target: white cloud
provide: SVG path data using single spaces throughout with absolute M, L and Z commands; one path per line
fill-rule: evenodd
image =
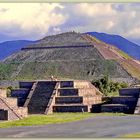
M 78 8 L 77 12 L 79 12 L 81 14 L 86 14 L 86 15 L 91 17 L 98 16 L 111 15 L 116 13 L 116 12 L 113 8 L 112 10 L 111 4 L 107 4 L 101 3 L 103 4 L 99 3 L 101 4 L 96 3 L 98 4 L 92 4 L 88 3 L 90 4 L 84 3 L 77 5 L 77 10 Z
M 24 38 L 31 39 L 38 39 L 45 36 L 47 34 L 51 34 L 63 32 L 73 30 L 80 32 L 95 31 L 121 35 L 125 37 L 136 39 L 140 38 L 140 4 L 132 4 L 124 3 L 126 4 L 112 3 L 80 3 L 78 4 L 74 3 L 68 4 L 60 3 L 62 4 L 51 3 L 53 4 L 45 3 L 40 3 L 42 4 L 36 3 L 13 3 L 9 4 L 9 3 L 4 4 L 0 3 L 0 34 L 8 35 L 8 36 Z
M 42 4 L 36 3 L 13 3 L 9 4 L 0 4 L 0 9 L 7 9 L 3 12 L 0 12 L 0 30 L 1 32 L 17 36 L 18 35 L 22 35 L 20 36 L 24 35 L 25 36 L 29 34 L 36 33 L 37 36 L 42 35 L 43 35 L 48 32 L 49 28 L 51 27 L 60 25 L 64 23 L 66 19 L 66 17 L 64 14 L 55 12 L 55 9 L 59 8 L 60 10 L 63 9 L 63 6 L 59 4 L 52 4 L 46 3 Z M 13 30 L 10 34 L 10 31 L 14 29 L 11 28 L 17 28 L 14 32 Z M 3 11 L 4 10 L 0 10 L 1 11 Z
M 140 24 L 140 4 L 131 4 L 125 3 L 127 4 L 109 3 L 98 3 L 94 4 L 88 3 L 81 3 L 83 4 L 78 4 L 73 8 L 77 11 L 75 12 L 74 12 L 77 17 L 79 16 L 86 17 L 84 18 L 83 18 L 83 22 L 85 22 L 84 20 L 88 20 L 88 23 L 86 28 L 84 24 L 84 26 L 79 28 L 80 27 L 76 27 L 83 31 L 94 31 L 105 32 L 115 34 L 119 34 L 126 37 L 133 38 L 140 38 L 140 34 L 139 30 Z

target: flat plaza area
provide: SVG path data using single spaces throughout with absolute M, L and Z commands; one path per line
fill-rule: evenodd
M 93 138 L 100 137 L 98 138 L 107 137 L 122 137 L 125 135 L 129 134 L 136 133 L 140 132 L 140 116 L 138 115 L 126 115 L 124 116 L 92 116 L 89 118 L 73 122 L 62 123 L 56 124 L 52 124 L 36 126 L 27 126 L 8 128 L 0 128 L 0 137 L 22 137 L 27 138 L 25 137 L 34 138 L 40 137 L 45 138 Z

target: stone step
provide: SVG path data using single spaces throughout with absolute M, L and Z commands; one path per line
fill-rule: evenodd
M 140 93 L 140 88 L 124 88 L 119 90 L 119 95 L 122 96 L 132 96 L 138 98 Z
M 36 81 L 30 81 L 32 82 L 28 81 L 20 81 L 19 84 L 19 88 L 26 88 L 31 89 L 33 85 L 33 83 Z
M 106 112 L 119 113 L 128 113 L 129 111 L 129 107 L 127 105 L 119 104 L 104 104 L 106 105 L 102 105 L 101 108 L 101 112 Z
M 11 96 L 14 97 L 19 97 L 26 98 L 28 95 L 30 91 L 30 89 L 24 89 L 26 88 L 22 89 L 24 88 L 20 89 L 15 89 L 11 91 Z
M 61 97 L 56 97 L 55 100 L 55 104 L 79 104 L 83 103 L 83 97 L 81 96 L 59 96 Z
M 60 81 L 60 88 L 69 87 L 74 87 L 74 81 Z
M 58 96 L 78 96 L 78 89 L 72 88 L 66 88 L 62 89 L 58 89 Z
M 64 104 L 66 105 L 62 104 L 57 104 L 53 106 L 53 112 L 88 112 L 88 106 L 87 105 L 79 104 L 68 104 L 70 105 L 66 104 L 68 105 Z
M 115 97 L 111 97 L 111 103 L 114 104 L 122 104 L 130 106 L 128 107 L 132 107 L 136 106 L 137 102 L 137 98 L 130 96 L 117 96 Z

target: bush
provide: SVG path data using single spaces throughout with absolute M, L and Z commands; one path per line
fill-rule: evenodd
M 96 87 L 103 93 L 106 95 L 109 95 L 109 93 L 116 92 L 120 91 L 119 90 L 119 89 L 128 87 L 128 84 L 124 82 L 118 83 L 120 82 L 116 82 L 110 81 L 109 80 L 108 76 L 104 76 L 104 77 L 98 80 L 92 81 L 92 84 Z

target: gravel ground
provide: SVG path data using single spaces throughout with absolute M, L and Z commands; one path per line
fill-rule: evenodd
M 38 126 L 19 127 L 13 128 L 1 128 L 0 131 L 0 137 L 14 137 L 35 138 L 39 137 L 46 138 L 86 138 L 105 137 L 120 137 L 125 134 L 140 132 L 140 116 L 96 116 L 91 118 L 79 121 L 67 123 L 59 124 L 54 124 Z

